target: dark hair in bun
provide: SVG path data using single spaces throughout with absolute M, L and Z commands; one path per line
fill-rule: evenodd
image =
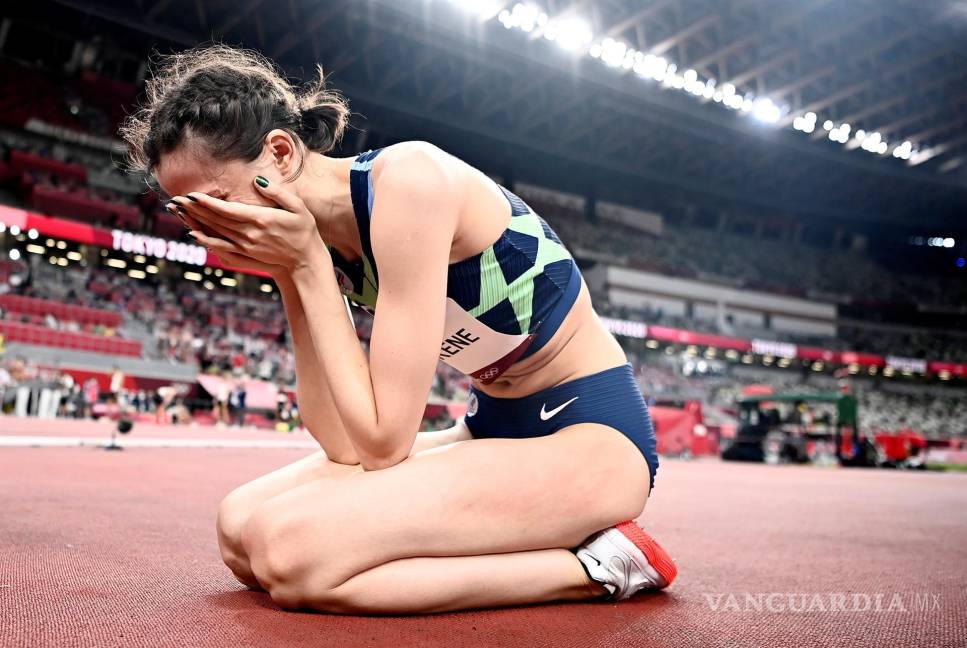
M 252 161 L 261 154 L 265 135 L 273 129 L 286 129 L 310 151 L 326 153 L 335 148 L 348 126 L 350 111 L 346 99 L 337 92 L 327 89 L 323 68 L 317 65 L 318 79 L 303 88 L 294 87 L 271 61 L 258 52 L 219 44 L 198 47 L 176 54 L 157 57 L 146 85 L 146 99 L 137 112 L 126 119 L 119 132 L 128 145 L 128 166 L 131 171 L 151 175 L 163 155 L 174 150 L 189 138 L 196 138 L 215 159 Z

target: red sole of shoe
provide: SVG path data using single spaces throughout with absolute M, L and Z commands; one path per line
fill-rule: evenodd
M 615 528 L 624 535 L 642 551 L 651 565 L 667 583 L 666 587 L 672 584 L 678 573 L 677 567 L 669 553 L 663 548 L 647 533 L 633 521 L 628 521 L 615 525 Z

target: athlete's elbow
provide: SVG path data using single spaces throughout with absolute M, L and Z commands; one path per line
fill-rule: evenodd
M 375 471 L 390 468 L 400 463 L 407 458 L 408 453 L 399 452 L 386 455 L 376 455 L 368 456 L 364 459 L 361 458 L 361 465 L 364 471 Z
M 409 456 L 413 439 L 409 443 L 399 442 L 400 436 L 396 435 L 388 435 L 384 441 L 375 444 L 366 451 L 359 451 L 360 464 L 365 471 L 382 470 L 399 464 Z
M 374 457 L 362 462 L 361 465 L 364 471 L 378 471 L 393 467 L 403 460 L 394 457 L 382 458 L 378 458 Z

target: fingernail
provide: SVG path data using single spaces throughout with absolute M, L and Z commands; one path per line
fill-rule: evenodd
M 189 194 L 189 195 L 186 196 L 188 199 L 194 202 L 198 202 L 197 198 L 196 198 Z
M 183 214 L 187 215 L 188 213 L 186 209 L 184 207 L 178 206 L 177 208 L 180 213 Z
M 197 237 L 194 232 L 190 231 L 187 234 L 193 239 L 197 241 Z
M 260 187 L 264 188 L 268 187 L 269 183 L 268 179 L 260 175 L 255 177 L 255 181 Z

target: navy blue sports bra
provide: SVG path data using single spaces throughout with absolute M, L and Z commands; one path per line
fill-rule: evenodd
M 498 240 L 481 253 L 449 265 L 445 334 L 440 346 L 440 359 L 485 384 L 492 382 L 511 365 L 542 348 L 558 329 L 580 292 L 581 274 L 574 260 L 553 230 L 517 196 L 498 184 L 510 204 L 512 213 L 511 221 Z M 352 200 L 363 253 L 360 261 L 350 262 L 331 249 L 338 282 L 343 292 L 356 305 L 375 313 L 378 293 L 378 268 L 372 251 L 370 234 L 374 197 L 372 174 L 373 161 L 383 149 L 375 149 L 358 155 L 352 166 L 350 177 Z

